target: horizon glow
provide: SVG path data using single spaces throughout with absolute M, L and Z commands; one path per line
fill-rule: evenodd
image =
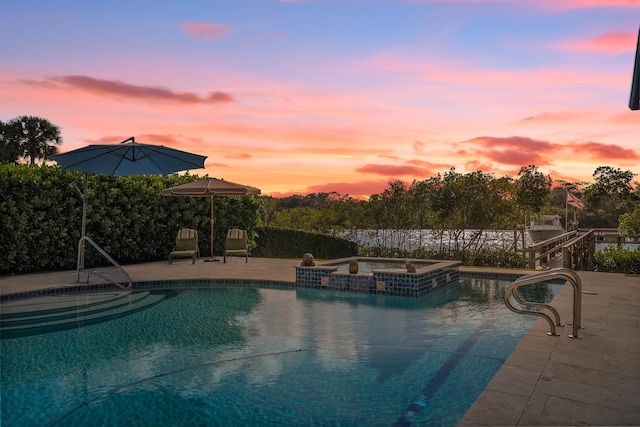
M 0 29 L 4 65 L 0 70 L 0 121 L 26 115 L 44 117 L 62 129 L 61 153 L 94 143 L 116 143 L 134 135 L 137 142 L 163 145 L 208 156 L 206 168 L 190 172 L 259 187 L 263 194 L 277 196 L 333 191 L 358 198 L 382 192 L 391 180 L 423 180 L 454 168 L 461 173 L 480 171 L 515 177 L 521 166 L 534 164 L 557 180 L 588 182 L 599 165 L 640 172 L 640 112 L 628 109 L 640 13 L 640 0 L 388 0 L 328 0 L 212 2 L 201 0 L 186 3 L 126 2 L 119 0 L 103 4 L 35 1 L 9 3 L 3 8 L 4 24 Z

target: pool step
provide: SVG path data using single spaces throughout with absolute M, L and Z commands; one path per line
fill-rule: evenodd
M 149 307 L 159 302 L 165 298 L 165 293 L 139 292 L 133 293 L 129 291 L 116 292 L 47 296 L 3 303 L 0 312 L 0 332 L 3 338 L 30 335 L 84 326 L 109 320 L 129 314 Z

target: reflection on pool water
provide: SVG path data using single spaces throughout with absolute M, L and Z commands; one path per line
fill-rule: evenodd
M 315 425 L 384 426 L 403 425 L 410 420 L 420 425 L 456 425 L 535 320 L 509 311 L 502 300 L 506 280 L 462 278 L 458 284 L 438 289 L 419 299 L 310 289 L 274 289 L 249 286 L 215 286 L 205 289 L 168 291 L 166 300 L 147 309 L 110 321 L 76 329 L 1 340 L 2 386 L 1 395 L 2 425 L 101 425 L 144 426 L 169 425 Z M 559 285 L 528 286 L 530 300 L 549 301 Z
M 374 270 L 387 269 L 397 269 L 402 271 L 406 271 L 406 263 L 403 261 L 379 261 L 366 259 L 358 261 L 359 272 L 364 273 L 370 273 Z M 336 264 L 337 271 L 342 271 L 349 272 L 349 263 L 346 262 L 341 264 Z M 419 268 L 435 264 L 432 262 L 415 262 L 414 260 L 413 264 L 415 268 Z M 328 266 L 333 264 L 324 264 Z

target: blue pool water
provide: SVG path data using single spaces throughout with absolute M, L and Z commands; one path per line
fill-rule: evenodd
M 410 420 L 419 425 L 455 426 L 532 325 L 535 319 L 509 312 L 501 297 L 508 280 L 461 278 L 460 283 L 439 289 L 421 298 L 394 297 L 310 289 L 278 289 L 249 286 L 215 286 L 205 289 L 167 291 L 167 298 L 155 306 L 114 320 L 69 330 L 8 339 L 1 341 L 1 421 L 3 426 L 70 426 L 93 425 L 124 426 L 273 426 L 296 425 L 325 426 L 395 426 Z M 549 301 L 558 285 L 532 285 L 529 300 Z

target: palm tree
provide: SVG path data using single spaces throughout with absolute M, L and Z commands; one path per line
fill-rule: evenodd
M 8 137 L 9 133 L 9 127 L 7 123 L 0 121 L 0 163 L 6 164 L 9 163 L 17 163 L 20 157 L 20 151 L 16 145 L 14 141 L 10 141 Z
M 21 116 L 11 120 L 4 124 L 4 134 L 3 149 L 11 147 L 18 150 L 20 157 L 28 158 L 31 164 L 35 163 L 36 159 L 41 159 L 45 160 L 51 156 L 57 154 L 57 145 L 62 144 L 62 138 L 60 132 L 60 128 L 43 118 L 32 116 Z

